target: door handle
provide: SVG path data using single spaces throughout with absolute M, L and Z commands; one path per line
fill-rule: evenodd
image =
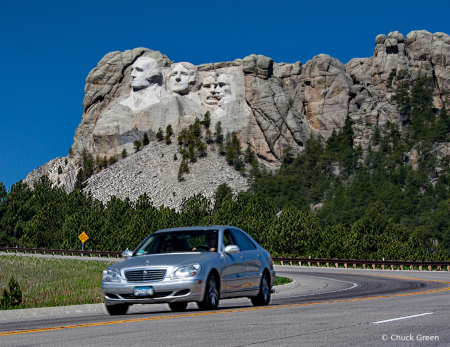
M 261 254 L 257 254 L 258 257 L 261 257 Z
M 240 257 L 241 259 L 245 259 L 245 257 L 241 255 Z

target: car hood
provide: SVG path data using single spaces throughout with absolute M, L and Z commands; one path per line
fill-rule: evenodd
M 188 253 L 155 254 L 149 255 L 135 256 L 124 261 L 113 264 L 107 269 L 117 270 L 121 270 L 131 268 L 160 266 L 175 267 L 192 264 L 193 263 L 199 263 L 206 260 L 219 256 L 219 253 L 215 252 L 190 252 Z

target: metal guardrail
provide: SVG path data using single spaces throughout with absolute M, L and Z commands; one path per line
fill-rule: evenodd
M 20 252 L 25 254 L 29 253 L 34 254 L 49 254 L 53 255 L 57 254 L 66 255 L 80 255 L 84 256 L 85 255 L 90 257 L 95 256 L 99 257 L 103 256 L 110 257 L 114 257 L 119 258 L 122 252 L 93 251 L 71 250 L 52 249 L 32 248 L 1 247 L 0 248 L 0 252 L 12 253 L 16 253 Z
M 297 263 L 301 267 L 303 263 L 310 267 L 313 263 L 317 266 L 324 265 L 327 267 L 334 267 L 338 268 L 340 264 L 346 268 L 351 267 L 356 269 L 359 264 L 364 269 L 370 268 L 375 269 L 379 266 L 382 270 L 389 268 L 393 270 L 397 267 L 403 270 L 409 266 L 409 270 L 413 270 L 414 267 L 418 267 L 420 271 L 427 267 L 430 272 L 434 267 L 439 271 L 445 268 L 450 272 L 450 261 L 410 261 L 388 260 L 367 260 L 345 259 L 308 258 L 295 258 L 273 257 L 273 261 L 281 262 L 281 265 Z
M 287 264 L 292 265 L 296 263 L 300 266 L 304 264 L 311 267 L 313 263 L 317 266 L 324 265 L 327 267 L 334 267 L 338 268 L 341 264 L 346 268 L 351 267 L 356 268 L 359 264 L 364 269 L 370 268 L 375 269 L 378 265 L 382 269 L 389 268 L 393 270 L 396 266 L 402 270 L 408 267 L 411 271 L 416 266 L 420 271 L 427 267 L 431 271 L 433 267 L 441 271 L 444 267 L 450 272 L 450 261 L 409 261 L 387 260 L 368 260 L 346 259 L 309 258 L 299 258 L 273 257 L 273 262 L 279 262 L 283 265 Z M 29 253 L 36 254 L 49 254 L 53 255 L 57 254 L 68 255 L 85 255 L 90 257 L 95 256 L 99 257 L 103 256 L 108 257 L 115 257 L 117 258 L 121 256 L 121 252 L 95 251 L 67 250 L 53 249 L 31 248 L 0 247 L 0 252 L 13 253 L 21 252 L 25 254 Z

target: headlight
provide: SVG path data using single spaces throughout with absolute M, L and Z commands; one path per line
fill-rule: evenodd
M 121 282 L 123 278 L 122 277 L 118 271 L 114 270 L 104 270 L 102 274 L 102 282 Z
M 199 264 L 190 264 L 192 265 L 185 266 L 178 268 L 171 274 L 170 278 L 173 279 L 188 278 L 193 277 L 200 273 L 201 267 Z

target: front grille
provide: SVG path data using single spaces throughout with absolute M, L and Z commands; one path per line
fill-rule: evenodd
M 163 280 L 166 274 L 166 270 L 164 269 L 150 269 L 148 270 L 147 270 L 126 271 L 125 274 L 126 277 L 128 282 L 143 282 L 158 281 Z
M 169 291 L 165 292 L 155 292 L 154 295 L 148 296 L 134 296 L 134 294 L 121 294 L 122 298 L 127 299 L 145 299 L 160 298 L 168 296 L 172 294 L 172 291 Z

